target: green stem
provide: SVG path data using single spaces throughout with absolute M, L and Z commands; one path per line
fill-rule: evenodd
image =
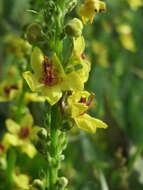
M 58 173 L 60 166 L 60 155 L 61 157 L 63 147 L 61 146 L 60 145 L 62 141 L 63 137 L 59 135 L 63 132 L 59 130 L 61 126 L 61 122 L 59 117 L 60 115 L 59 106 L 58 104 L 53 106 L 48 105 L 50 112 L 48 113 L 47 120 L 50 120 L 49 124 L 45 127 L 49 132 L 50 140 L 46 143 L 50 145 L 49 146 L 47 150 L 47 154 L 48 166 L 46 174 L 46 179 L 48 179 L 46 186 L 47 186 L 46 189 L 51 190 L 57 190 L 62 189 L 57 185 L 58 179 Z M 48 43 L 50 48 L 49 50 L 56 53 L 61 60 L 62 56 L 63 40 L 61 39 L 61 35 L 63 31 L 64 27 L 65 8 L 66 0 L 56 0 L 49 2 L 45 2 L 45 10 L 44 19 L 48 28 L 47 35 L 49 35 L 48 38 L 49 39 Z M 50 6 L 53 7 L 51 6 L 55 7 L 51 10 L 50 7 Z M 49 11 L 52 11 L 51 16 Z
M 56 158 L 57 160 L 57 154 L 58 138 L 58 130 L 51 126 L 51 140 L 50 151 L 50 155 L 52 159 L 50 164 L 51 166 L 49 172 L 49 180 L 50 190 L 54 190 L 57 188 L 55 187 L 58 177 L 58 164 L 55 162 L 57 162 Z
M 58 160 L 57 161 L 58 153 L 58 143 L 59 131 L 57 127 L 57 121 L 58 123 L 57 118 L 58 118 L 57 105 L 52 107 L 51 119 L 50 132 L 50 145 L 49 152 L 50 150 L 49 154 L 50 152 L 51 162 L 48 164 L 50 165 L 49 172 L 49 182 L 50 190 L 55 190 L 56 188 L 56 184 L 58 177 L 58 162 L 57 164 Z
M 12 190 L 10 189 L 12 189 L 13 181 L 13 174 L 15 166 L 16 160 L 16 154 L 14 150 L 12 149 L 11 149 L 8 154 L 7 163 L 6 178 L 7 182 L 6 183 L 6 189 Z
M 62 124 L 60 114 L 61 114 L 60 111 L 58 103 L 57 105 L 52 106 L 52 108 L 49 104 L 48 107 L 50 107 L 48 113 L 47 118 L 50 122 L 47 123 L 47 127 L 46 127 L 49 132 L 49 139 L 47 143 L 49 144 L 48 148 L 47 149 L 47 153 L 48 167 L 46 173 L 46 188 L 48 188 L 50 190 L 60 190 L 63 188 L 58 185 L 59 175 L 60 164 L 62 156 L 63 148 L 64 150 L 66 142 L 65 137 L 65 133 L 59 130 Z M 47 104 L 46 105 L 47 107 Z

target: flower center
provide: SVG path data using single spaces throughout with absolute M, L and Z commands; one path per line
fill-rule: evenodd
M 84 59 L 86 59 L 86 55 L 85 54 L 81 54 L 81 58 Z
M 22 128 L 21 129 L 19 135 L 19 136 L 21 139 L 25 139 L 29 136 L 30 132 L 28 127 L 24 127 Z
M 91 107 L 93 103 L 93 100 L 95 95 L 93 94 L 92 94 L 87 98 L 83 96 L 80 98 L 79 103 L 82 103 L 89 107 Z
M 5 94 L 9 95 L 12 89 L 13 90 L 18 90 L 18 87 L 16 85 L 13 85 L 9 86 L 5 86 L 4 89 Z
M 42 82 L 47 86 L 52 86 L 58 83 L 57 72 L 57 71 L 54 67 L 52 61 L 49 60 L 47 56 L 45 56 L 43 66 L 43 71 L 44 75 L 42 79 Z
M 80 98 L 79 103 L 81 103 L 86 104 L 87 100 L 86 101 L 86 97 L 81 97 L 81 100 Z
M 0 145 L 0 152 L 4 152 L 5 149 L 3 145 L 1 143 Z

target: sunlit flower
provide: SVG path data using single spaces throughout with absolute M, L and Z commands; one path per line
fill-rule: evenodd
M 72 72 L 68 74 L 65 73 L 60 61 L 56 55 L 54 54 L 50 60 L 47 56 L 44 56 L 42 52 L 39 48 L 35 47 L 33 51 L 31 57 L 31 65 L 34 72 L 34 74 L 29 71 L 23 73 L 23 75 L 28 84 L 32 91 L 39 92 L 44 96 L 51 105 L 53 105 L 59 101 L 59 100 L 62 96 L 62 91 L 67 90 L 79 90 L 83 89 L 84 83 L 80 78 L 76 72 Z
M 32 158 L 34 157 L 36 153 L 36 149 L 32 143 L 32 140 L 36 140 L 37 136 L 36 135 L 40 128 L 37 126 L 33 126 L 33 119 L 31 114 L 26 114 L 28 115 L 24 116 L 20 123 L 21 124 L 19 124 L 14 121 L 10 119 L 7 119 L 6 122 L 6 126 L 8 131 L 9 132 L 5 134 L 3 142 L 8 146 L 11 146 L 9 145 L 20 147 L 21 151 L 25 153 L 30 157 Z
M 21 81 L 17 74 L 17 69 L 14 67 L 10 67 L 8 73 L 7 71 L 5 78 L 6 76 L 5 80 L 2 80 L 0 84 L 0 102 L 7 101 L 9 101 L 16 97 L 19 93 L 20 90 L 22 86 L 22 79 Z
M 88 22 L 89 20 L 91 24 L 92 23 L 95 15 L 96 15 L 97 12 L 101 12 L 106 11 L 106 4 L 104 2 L 97 0 L 85 0 L 84 5 L 83 3 L 79 9 L 79 14 L 82 18 L 84 24 Z
M 77 91 L 79 92 L 74 92 L 73 94 L 69 96 L 67 100 L 66 111 L 71 117 L 75 122 L 77 127 L 81 129 L 91 133 L 95 133 L 96 132 L 96 128 L 107 128 L 107 125 L 102 121 L 98 119 L 96 119 L 92 117 L 86 113 L 91 106 L 92 106 L 93 102 L 94 95 L 89 93 L 90 92 L 84 91 Z

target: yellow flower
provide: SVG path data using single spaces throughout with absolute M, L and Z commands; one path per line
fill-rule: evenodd
M 60 61 L 56 55 L 54 54 L 50 60 L 47 56 L 44 56 L 42 52 L 39 48 L 35 47 L 33 51 L 31 57 L 31 65 L 34 72 L 34 74 L 29 71 L 23 73 L 23 75 L 28 84 L 32 91 L 38 92 L 42 94 L 41 95 L 45 97 L 50 104 L 53 105 L 59 101 L 59 100 L 62 96 L 62 91 L 69 90 L 79 90 L 83 89 L 84 85 L 84 83 L 80 78 L 76 72 L 72 72 L 68 74 L 65 73 Z
M 133 52 L 137 51 L 136 50 L 134 39 L 132 34 L 132 30 L 130 26 L 126 24 L 121 24 L 123 25 L 119 25 L 117 28 L 118 33 L 119 31 L 119 38 L 123 47 L 128 50 Z
M 106 4 L 104 2 L 97 0 L 85 0 L 85 3 L 81 5 L 81 7 L 79 9 L 79 14 L 82 18 L 84 24 L 88 22 L 89 20 L 91 24 L 92 23 L 95 15 L 96 15 L 96 12 L 101 12 L 106 11 Z
M 73 40 L 73 46 L 74 44 L 72 55 L 69 61 L 67 69 L 71 70 L 70 69 L 74 66 L 79 65 L 82 67 L 80 69 L 76 71 L 84 83 L 85 82 L 88 80 L 89 74 L 91 68 L 91 64 L 88 60 L 84 54 L 85 46 L 85 42 L 83 36 L 79 36 L 81 37 L 75 38 Z
M 0 102 L 3 102 L 12 100 L 12 99 L 16 98 L 19 93 L 22 86 L 22 80 L 18 77 L 17 73 L 17 69 L 14 67 L 10 67 L 5 77 L 6 77 L 6 79 L 2 81 L 1 80 L 0 87 Z
M 81 129 L 91 133 L 95 133 L 96 132 L 96 128 L 107 128 L 107 125 L 102 121 L 98 119 L 96 119 L 87 114 L 86 113 L 91 106 L 93 102 L 93 95 L 86 91 L 79 91 L 74 93 L 68 97 L 67 102 L 67 106 L 66 110 L 67 112 L 75 122 L 77 127 Z
M 7 147 L 11 145 L 14 146 L 20 147 L 21 151 L 25 153 L 31 158 L 33 158 L 34 157 L 36 153 L 36 149 L 32 143 L 32 140 L 34 140 L 38 137 L 36 135 L 40 128 L 37 126 L 33 126 L 33 119 L 31 114 L 26 114 L 28 115 L 25 115 L 19 124 L 14 121 L 10 119 L 7 119 L 6 122 L 6 126 L 8 131 L 9 132 L 5 134 L 3 141 L 4 143 Z
M 98 60 L 96 61 L 97 63 L 98 64 L 104 67 L 108 67 L 109 65 L 108 60 L 108 56 L 107 47 L 105 46 L 106 45 L 98 41 L 94 40 L 92 43 L 92 47 L 93 53 L 95 53 L 97 57 L 96 59 Z
M 30 179 L 28 175 L 19 173 L 20 172 L 15 171 L 13 174 L 13 178 L 14 184 L 15 185 L 17 190 L 29 190 L 30 183 Z
M 18 57 L 20 57 L 24 56 L 28 54 L 30 54 L 32 47 L 26 40 L 22 40 L 24 39 L 11 35 L 7 35 L 9 36 L 6 36 L 4 40 L 7 46 L 7 50 L 9 54 L 10 53 Z
M 136 10 L 140 7 L 143 6 L 143 1 L 141 0 L 128 0 L 128 2 L 132 9 Z

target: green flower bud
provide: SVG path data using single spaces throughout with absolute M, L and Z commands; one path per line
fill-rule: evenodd
M 74 126 L 74 120 L 69 118 L 68 120 L 63 121 L 63 124 L 61 129 L 60 130 L 64 132 L 71 130 Z M 67 110 L 67 112 L 69 111 L 65 108 L 64 107 L 65 111 L 64 109 L 65 113 Z
M 33 182 L 32 186 L 38 190 L 44 190 L 44 186 L 42 181 L 39 179 L 35 179 Z
M 70 12 L 74 9 L 78 2 L 77 0 L 72 0 L 70 1 L 68 7 L 69 5 L 68 11 Z
M 37 134 L 40 139 L 46 140 L 48 135 L 47 132 L 47 130 L 45 128 L 41 128 L 39 132 Z
M 81 20 L 80 20 L 76 18 L 73 19 L 66 25 L 65 30 L 68 35 L 74 37 L 78 37 L 82 35 L 83 24 L 82 24 Z
M 11 35 L 9 35 L 4 38 L 5 45 L 6 43 L 7 52 L 12 54 L 18 57 L 22 57 L 31 53 L 32 46 L 28 43 L 28 41 L 22 39 L 22 38 Z
M 27 41 L 28 39 L 29 43 L 33 44 L 31 43 L 35 43 L 43 40 L 43 35 L 42 28 L 39 24 L 35 23 L 34 24 L 30 24 L 27 29 L 26 33 Z
M 68 185 L 68 179 L 65 177 L 60 177 L 58 180 L 60 186 L 64 188 Z
M 65 157 L 63 154 L 59 156 L 59 160 L 62 161 L 66 158 Z

